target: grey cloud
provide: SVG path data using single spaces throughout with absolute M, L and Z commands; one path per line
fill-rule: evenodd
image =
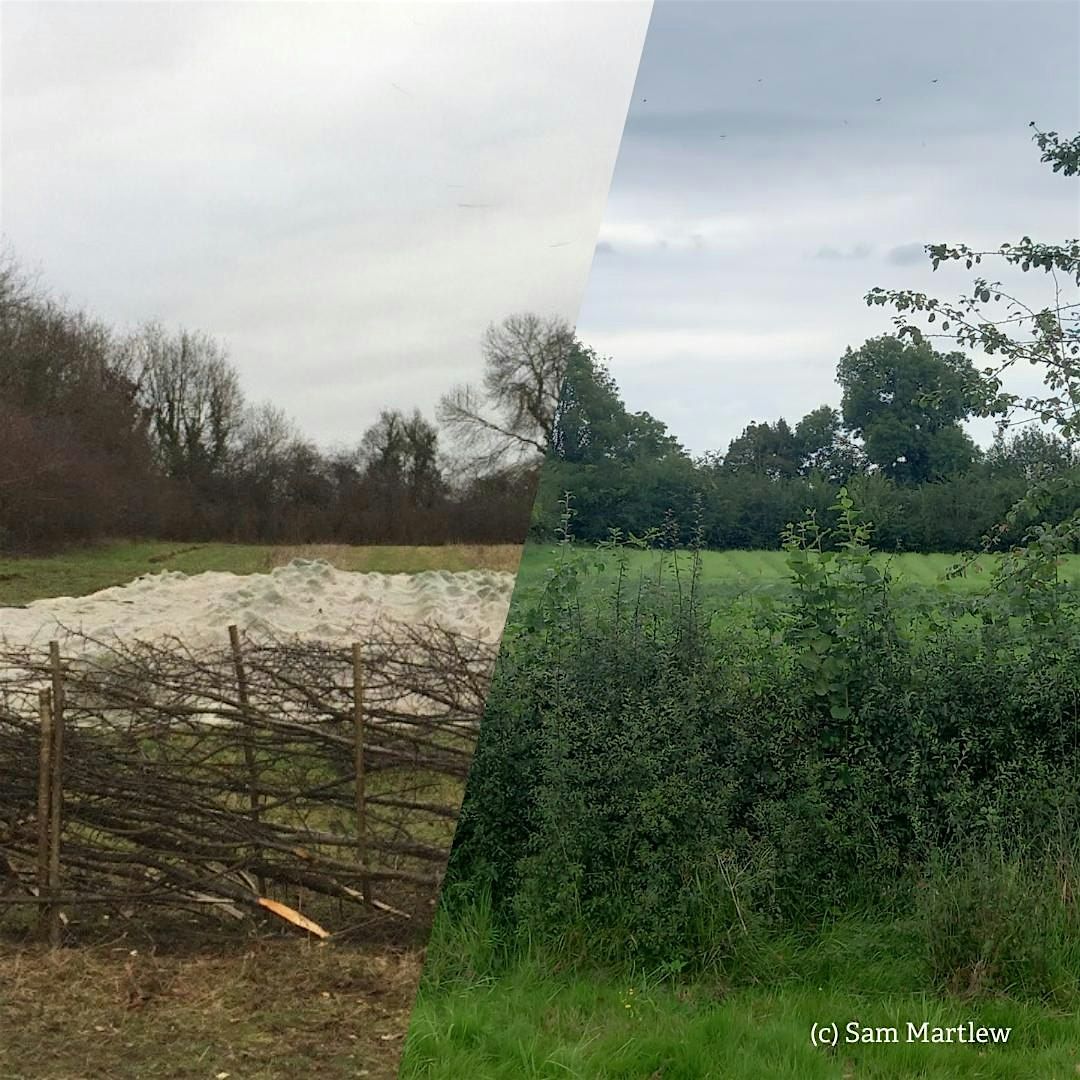
M 751 420 L 798 416 L 839 396 L 834 370 L 845 346 L 894 329 L 889 312 L 863 303 L 871 287 L 915 289 L 948 298 L 962 292 L 969 281 L 933 273 L 914 237 L 991 245 L 1026 234 L 1057 241 L 1075 231 L 1075 183 L 1051 175 L 1030 139 L 1029 119 L 1063 133 L 1080 130 L 1075 74 L 1080 55 L 1080 7 L 1065 3 L 983 4 L 944 2 L 835 3 L 818 0 L 742 0 L 713 4 L 662 0 L 654 8 L 601 234 L 627 258 L 595 260 L 578 326 L 583 339 L 611 357 L 611 368 L 629 406 L 658 414 L 692 451 L 722 448 Z M 1040 65 L 1023 70 L 1001 64 L 1002 55 L 1040 55 Z M 1041 281 L 1027 278 L 1025 295 L 1040 296 Z M 695 248 L 694 235 L 707 238 L 705 250 Z M 659 238 L 679 238 L 662 250 Z
M 829 245 L 819 248 L 813 258 L 827 261 L 860 260 L 868 258 L 873 250 L 871 246 L 862 242 L 845 250 Z
M 891 248 L 887 253 L 886 258 L 889 263 L 901 266 L 915 265 L 926 261 L 925 245 L 921 243 L 909 243 Z
M 487 324 L 521 309 L 573 318 L 580 303 L 649 13 L 648 2 L 617 4 L 517 4 L 357 4 L 71 3 L 7 5 L 3 13 L 3 233 L 18 259 L 41 270 L 42 283 L 121 328 L 152 319 L 202 329 L 223 341 L 252 400 L 270 399 L 288 409 L 308 435 L 323 442 L 355 440 L 386 405 L 432 409 L 443 389 L 481 373 L 480 339 Z
M 839 119 L 805 113 L 794 113 L 776 110 L 701 109 L 692 111 L 670 111 L 642 112 L 630 115 L 625 130 L 625 137 L 679 142 L 686 141 L 698 148 L 712 140 L 734 140 L 741 137 L 809 136 L 820 131 L 834 129 L 843 122 Z

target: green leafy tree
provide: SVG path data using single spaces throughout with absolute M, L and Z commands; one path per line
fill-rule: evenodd
M 772 479 L 789 478 L 798 475 L 800 468 L 799 442 L 787 422 L 782 418 L 772 424 L 766 422 L 749 424 L 738 437 L 731 442 L 724 460 L 725 468 L 731 472 L 746 470 L 765 475 Z
M 1080 453 L 1062 438 L 1039 427 L 1026 427 L 1009 437 L 999 431 L 987 455 L 987 463 L 993 469 L 1018 475 L 1029 481 L 1036 481 L 1048 476 L 1058 475 L 1080 464 Z
M 965 349 L 980 350 L 990 362 L 982 371 L 994 393 L 982 403 L 981 415 L 1003 414 L 1005 424 L 1023 416 L 1053 425 L 1068 442 L 1080 442 L 1080 302 L 1075 291 L 1080 285 L 1080 238 L 1057 244 L 1038 243 L 1026 235 L 1017 243 L 1004 243 L 992 250 L 975 250 L 963 244 L 927 244 L 926 251 L 935 272 L 944 264 L 962 262 L 968 271 L 990 259 L 1026 274 L 1040 269 L 1054 282 L 1051 301 L 1037 308 L 1012 295 L 1002 281 L 976 277 L 970 293 L 947 303 L 917 291 L 874 288 L 865 297 L 868 306 L 892 306 L 898 335 L 918 342 L 930 337 L 949 338 Z M 1032 124 L 1034 139 L 1042 152 L 1041 160 L 1066 177 L 1080 176 L 1080 136 L 1065 141 L 1054 131 L 1042 133 Z M 1009 369 L 1030 364 L 1044 376 L 1044 391 L 1023 396 L 1004 390 L 1004 376 Z
M 961 347 L 982 353 L 988 364 L 981 370 L 990 392 L 980 407 L 980 415 L 1001 415 L 1000 428 L 1031 419 L 1051 426 L 1072 447 L 1080 440 L 1080 238 L 1056 244 L 1040 243 L 1025 235 L 1015 244 L 1004 242 L 995 249 L 977 250 L 963 244 L 927 244 L 926 251 L 935 272 L 944 264 L 961 263 L 970 271 L 985 260 L 1027 274 L 1040 270 L 1053 282 L 1050 300 L 1038 307 L 1019 298 L 1002 280 L 977 276 L 969 293 L 947 303 L 913 290 L 872 289 L 865 298 L 868 305 L 892 306 L 898 335 L 920 342 L 932 336 L 951 337 Z M 1018 595 L 1040 574 L 1057 573 L 1050 553 L 1058 548 L 1075 548 L 1080 541 L 1079 470 L 1070 469 L 1063 473 L 1051 473 L 1031 482 L 1025 494 L 983 538 L 983 549 L 990 549 L 1013 534 L 1021 522 L 1058 520 L 1052 528 L 1041 525 L 1025 533 L 1026 555 L 1035 567 L 1030 574 L 1007 562 Z M 1053 131 L 1040 132 L 1032 121 L 1033 137 L 1051 171 L 1070 178 L 1080 175 L 1080 135 L 1066 140 Z M 1004 388 L 1009 369 L 1027 366 L 1043 375 L 1042 391 L 1020 395 Z M 1073 508 L 1062 519 L 1051 511 L 1065 503 Z
M 663 422 L 645 412 L 629 413 L 609 371 L 593 350 L 576 341 L 569 360 L 552 434 L 552 453 L 558 460 L 578 464 L 598 464 L 605 461 L 657 461 L 673 457 L 685 457 L 685 452 Z
M 834 483 L 843 483 L 862 470 L 865 464 L 863 452 L 847 435 L 843 426 L 843 418 L 838 410 L 828 405 L 822 405 L 802 418 L 795 427 L 794 434 L 797 451 L 800 461 L 800 474 L 811 477 L 815 473 Z
M 986 399 L 987 389 L 964 352 L 938 353 L 927 342 L 907 343 L 898 337 L 884 336 L 868 340 L 857 350 L 847 349 L 838 366 L 837 378 L 843 390 L 842 408 L 845 427 L 863 441 L 867 458 L 897 483 L 920 484 L 968 470 L 977 456 L 976 446 L 960 425 L 977 411 Z
M 613 527 L 628 533 L 644 533 L 670 511 L 687 522 L 697 486 L 694 462 L 662 422 L 646 412 L 629 412 L 609 371 L 594 351 L 576 342 L 571 351 L 552 430 L 551 448 L 541 476 L 539 493 L 533 516 L 533 530 L 541 535 L 552 535 L 558 516 L 558 502 L 566 491 L 572 492 L 581 523 L 581 539 L 603 539 Z

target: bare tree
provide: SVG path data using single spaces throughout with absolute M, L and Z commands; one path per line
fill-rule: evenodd
M 382 492 L 384 501 L 396 502 L 398 494 L 406 494 L 411 506 L 429 506 L 444 487 L 439 468 L 438 431 L 416 410 L 409 416 L 397 410 L 382 410 L 378 421 L 365 432 L 359 448 L 365 477 Z
M 404 432 L 408 453 L 406 468 L 406 480 L 412 503 L 418 506 L 430 506 L 444 489 L 444 484 L 439 467 L 438 433 L 436 428 L 424 418 L 418 410 L 414 410 L 411 416 L 405 420 Z
M 550 445 L 561 387 L 575 344 L 574 329 L 558 317 L 542 318 L 534 314 L 517 314 L 487 328 L 483 342 L 485 369 L 481 388 L 462 384 L 441 399 L 437 416 L 479 466 L 488 469 L 546 454 Z
M 151 457 L 144 416 L 135 398 L 136 385 L 127 377 L 123 355 L 111 330 L 104 324 L 45 295 L 7 251 L 0 251 L 0 536 L 6 544 L 24 548 L 94 535 L 95 531 L 139 527 L 132 513 L 148 504 L 147 485 L 139 481 L 149 469 Z
M 238 378 L 223 347 L 207 334 L 182 330 L 170 336 L 158 324 L 149 324 L 139 333 L 136 344 L 140 354 L 139 381 L 142 396 L 151 416 L 152 429 L 162 465 L 170 475 L 187 479 L 204 477 L 221 468 L 241 421 L 243 397 Z
M 20 320 L 40 299 L 35 280 L 21 268 L 12 252 L 6 246 L 0 249 L 0 338 L 3 342 L 5 349 L 10 350 L 10 337 L 19 330 Z
M 294 423 L 282 409 L 268 402 L 257 406 L 250 406 L 243 411 L 236 433 L 236 448 L 232 456 L 235 469 L 248 477 L 266 475 L 273 472 L 278 464 L 285 459 L 292 445 L 300 440 L 300 434 Z

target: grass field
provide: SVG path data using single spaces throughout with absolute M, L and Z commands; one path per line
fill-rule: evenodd
M 402 1059 L 401 1080 L 452 1080 L 466 1076 L 480 1080 L 550 1080 L 561 1078 L 639 1080 L 936 1080 L 1071 1080 L 1080 1074 L 1080 1015 L 1067 1005 L 978 993 L 913 993 L 911 988 L 925 982 L 926 956 L 917 924 L 850 915 L 806 934 L 764 942 L 748 954 L 745 962 L 769 977 L 753 979 L 749 970 L 733 970 L 728 981 L 717 975 L 687 979 L 669 971 L 619 973 L 579 966 L 563 970 L 530 954 L 528 947 L 508 945 L 483 906 L 466 904 L 438 918 Z M 968 1025 L 1012 1029 L 1003 1045 L 909 1041 L 908 1022 L 931 1029 Z M 848 1042 L 851 1021 L 859 1028 L 897 1028 L 896 1041 Z M 840 1044 L 834 1049 L 810 1041 L 814 1024 L 838 1024 Z
M 264 573 L 295 558 L 325 559 L 341 570 L 411 573 L 435 569 L 451 570 L 488 569 L 518 572 L 518 588 L 526 592 L 542 585 L 552 544 L 531 542 L 523 548 L 513 545 L 379 546 L 317 545 L 291 546 L 208 543 L 187 545 L 156 541 L 119 541 L 36 557 L 0 557 L 0 606 L 24 604 L 43 597 L 83 595 L 133 580 L 142 574 L 171 570 L 192 574 L 208 571 L 229 571 L 240 574 Z M 704 597 L 719 600 L 758 591 L 782 591 L 786 572 L 784 553 L 777 551 L 708 551 L 703 553 Z M 898 584 L 923 588 L 936 588 L 960 556 L 902 554 L 880 557 L 881 563 L 887 562 Z M 946 588 L 957 593 L 981 588 L 993 566 L 993 557 L 980 558 L 967 577 L 949 581 Z M 631 578 L 651 571 L 655 564 L 655 553 L 629 551 Z M 1080 582 L 1080 556 L 1065 560 L 1063 576 Z M 683 567 L 689 567 L 689 553 L 679 554 Z
M 141 575 L 166 570 L 195 574 L 207 571 L 229 571 L 239 574 L 264 573 L 295 558 L 325 559 L 340 570 L 409 573 L 431 570 L 463 571 L 473 569 L 516 571 L 521 549 L 515 545 L 378 546 L 319 545 L 249 545 L 214 543 L 185 545 L 159 541 L 118 541 L 35 557 L 0 557 L 0 606 L 25 604 L 44 597 L 85 595 L 107 587 L 125 584 Z
M 785 590 L 787 574 L 786 555 L 783 551 L 706 551 L 702 553 L 703 598 L 717 600 L 758 592 L 777 592 Z M 933 589 L 942 584 L 951 595 L 985 589 L 996 562 L 995 556 L 982 556 L 970 567 L 966 576 L 946 579 L 947 571 L 961 560 L 961 555 L 904 553 L 876 556 L 879 567 L 887 566 L 899 589 Z M 550 566 L 553 544 L 530 542 L 525 547 L 521 558 L 517 587 L 524 593 L 542 586 L 546 569 Z M 626 554 L 631 585 L 641 576 L 656 573 L 657 552 L 630 550 Z M 1080 583 L 1080 556 L 1071 556 L 1063 560 L 1061 572 L 1064 579 Z M 691 553 L 678 552 L 679 566 L 688 574 L 691 563 Z

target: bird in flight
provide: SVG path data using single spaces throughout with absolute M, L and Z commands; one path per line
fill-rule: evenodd
M 879 103 L 883 100 L 881 99 L 883 98 L 879 97 L 875 99 L 875 103 Z

